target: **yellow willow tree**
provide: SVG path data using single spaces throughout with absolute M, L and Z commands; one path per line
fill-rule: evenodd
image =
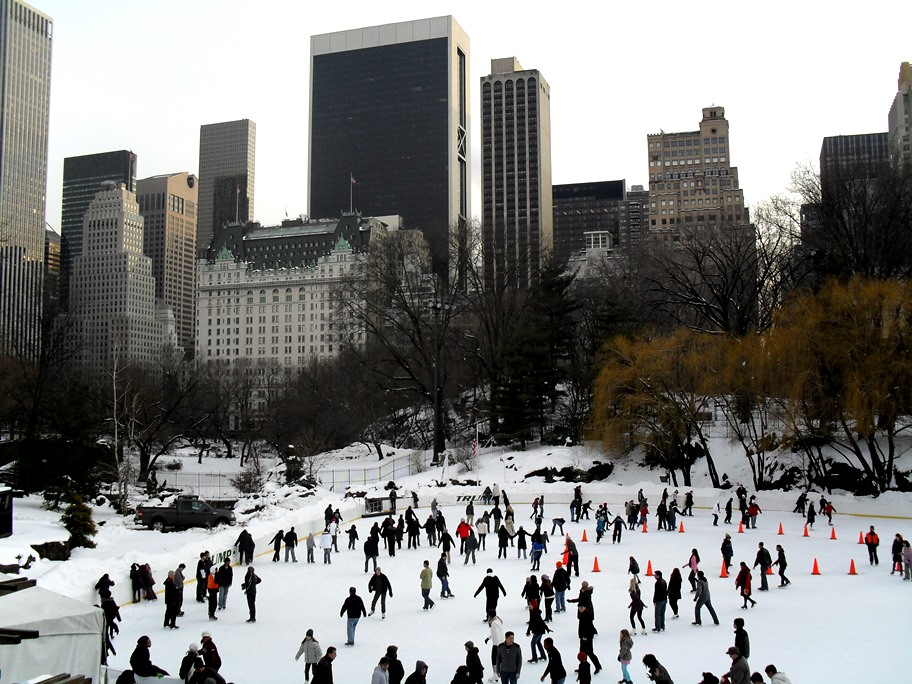
M 769 337 L 768 352 L 778 366 L 781 384 L 778 392 L 783 398 L 791 434 L 786 436 L 825 466 L 822 447 L 830 446 L 843 461 L 859 472 L 856 491 L 877 493 L 888 490 L 894 483 L 896 458 L 909 448 L 908 432 L 912 426 L 912 285 L 895 280 L 874 281 L 856 278 L 846 283 L 830 282 L 818 293 L 799 296 L 778 314 Z M 822 484 L 829 486 L 824 471 Z
M 713 486 L 719 487 L 718 475 L 708 447 L 703 425 L 710 418 L 713 398 L 706 393 L 707 379 L 714 371 L 707 363 L 707 359 L 716 357 L 717 336 L 682 330 L 665 337 L 616 338 L 604 348 L 602 364 L 595 382 L 589 434 L 604 443 L 607 448 L 627 452 L 641 446 L 647 464 L 665 469 L 671 476 L 673 484 L 678 486 L 677 471 L 681 472 L 684 486 L 691 486 L 691 469 L 700 457 L 705 457 Z
M 707 392 L 712 393 L 733 437 L 741 446 L 751 469 L 753 485 L 756 490 L 768 488 L 774 476 L 782 467 L 771 456 L 781 448 L 782 436 L 777 430 L 781 426 L 782 403 L 779 396 L 780 378 L 777 361 L 769 355 L 769 332 L 763 333 L 750 333 L 740 338 L 719 336 L 714 360 L 708 361 L 717 372 L 707 376 Z

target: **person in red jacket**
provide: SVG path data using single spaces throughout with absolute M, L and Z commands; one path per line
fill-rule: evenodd
M 756 605 L 756 601 L 751 597 L 751 585 L 752 577 L 749 569 L 746 563 L 742 561 L 740 564 L 740 570 L 736 578 L 735 583 L 736 589 L 740 589 L 740 594 L 744 600 L 743 602 L 742 609 L 747 609 L 747 604 L 749 600 L 752 605 L 752 607 Z
M 460 555 L 465 554 L 465 542 L 468 537 L 472 527 L 466 522 L 465 518 L 462 518 L 456 529 L 456 533 L 460 541 Z

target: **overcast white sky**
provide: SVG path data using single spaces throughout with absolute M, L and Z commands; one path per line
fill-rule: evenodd
M 696 130 L 704 105 L 723 105 L 730 123 L 731 156 L 750 204 L 784 189 L 797 162 L 817 159 L 823 136 L 884 131 L 901 61 L 912 61 L 912 46 L 904 29 L 912 13 L 906 1 L 873 0 L 863 3 L 774 0 L 762 3 L 620 2 L 471 2 L 350 0 L 336 3 L 266 0 L 30 0 L 54 19 L 47 222 L 59 231 L 63 158 L 70 156 L 128 148 L 138 153 L 139 177 L 197 169 L 199 125 L 248 117 L 257 123 L 255 218 L 267 224 L 307 211 L 307 139 L 310 35 L 326 32 L 452 14 L 471 38 L 473 215 L 480 215 L 478 98 L 479 78 L 489 72 L 490 59 L 515 55 L 526 68 L 539 68 L 551 87 L 553 180 L 556 184 L 626 178 L 628 184 L 648 184 L 647 133 Z

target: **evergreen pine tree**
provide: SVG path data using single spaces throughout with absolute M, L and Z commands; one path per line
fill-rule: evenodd
M 71 549 L 78 547 L 93 548 L 97 545 L 90 539 L 96 534 L 97 530 L 96 526 L 92 519 L 92 510 L 79 495 L 74 495 L 73 502 L 68 505 L 62 516 L 61 521 L 66 530 L 70 533 L 69 544 Z

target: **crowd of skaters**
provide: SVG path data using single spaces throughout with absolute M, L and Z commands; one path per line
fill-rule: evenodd
M 488 533 L 497 536 L 498 558 L 507 558 L 506 550 L 515 545 L 518 558 L 524 558 L 531 541 L 531 570 L 539 571 L 541 554 L 547 550 L 548 535 L 542 528 L 545 512 L 544 495 L 532 502 L 533 532 L 515 524 L 516 514 L 506 493 L 496 485 L 485 488 L 481 504 L 493 507 L 476 516 L 475 504 L 469 501 L 452 537 L 435 498 L 428 519 L 419 521 L 417 495 L 413 493 L 413 504 L 395 519 L 395 493 L 391 496 L 392 512 L 370 528 L 363 544 L 365 574 L 373 567 L 367 590 L 374 595 L 370 614 L 352 586 L 339 614 L 347 619 L 347 646 L 353 646 L 358 619 L 374 614 L 378 602 L 384 619 L 387 597 L 392 598 L 392 585 L 377 563 L 381 546 L 393 557 L 407 536 L 407 548 L 420 549 L 422 537 L 442 550 L 434 571 L 425 559 L 419 577 L 425 611 L 436 605 L 430 598 L 434 575 L 441 582 L 440 598 L 453 598 L 447 579 L 457 538 L 463 563 L 476 562 L 475 551 L 485 550 Z M 592 646 L 596 631 L 591 586 L 582 581 L 577 598 L 565 599 L 573 575 L 579 576 L 578 552 L 569 534 L 565 535 L 565 562 L 557 562 L 554 577 L 530 575 L 522 592 L 529 615 L 526 634 L 531 637 L 529 663 L 547 662 L 542 681 L 564 682 L 567 676 L 561 657 L 548 634 L 553 613 L 566 612 L 566 602 L 576 603 L 579 640 L 577 681 L 585 682 L 602 669 Z M 521 650 L 513 632 L 505 632 L 497 612 L 497 599 L 507 591 L 489 568 L 476 593 L 485 592 L 485 621 L 491 626 L 491 681 L 513 682 L 522 668 Z M 197 568 L 197 602 L 208 603 L 210 619 L 218 619 L 216 612 L 224 608 L 233 573 L 229 560 L 214 570 L 208 552 L 202 552 Z M 633 682 L 629 673 L 636 625 L 646 634 L 638 563 L 630 556 L 630 629 L 621 630 L 618 642 L 621 683 Z M 778 544 L 776 562 L 760 541 L 753 567 L 742 561 L 734 585 L 744 599 L 743 609 L 754 605 L 751 569 L 760 568 L 761 587 L 757 591 L 767 591 L 767 568 L 779 566 L 781 587 L 787 586 L 785 551 Z M 613 528 L 612 543 L 621 543 L 622 530 L 645 524 L 649 505 L 641 489 L 637 501 L 625 502 L 626 519 L 612 515 L 604 503 L 595 512 L 597 544 L 608 529 Z M 654 572 L 654 632 L 664 632 L 666 607 L 678 618 L 683 574 L 675 567 L 666 583 L 661 570 Z M 693 549 L 684 567 L 695 605 L 694 625 L 701 625 L 703 607 L 717 626 L 720 622 L 712 605 L 708 581 L 701 569 L 698 549 Z M 305 680 L 312 674 L 316 683 L 332 681 L 332 664 L 337 650 L 331 646 L 324 655 L 310 629 L 295 659 L 305 656 Z M 307 562 L 314 563 L 313 548 L 324 549 L 324 563 L 331 563 L 343 529 L 338 508 L 326 507 L 323 534 L 306 536 Z M 183 563 L 165 581 L 165 628 L 177 628 L 176 618 L 183 615 Z M 693 516 L 693 492 L 685 493 L 683 509 L 677 504 L 678 491 L 670 496 L 666 488 L 657 509 L 658 529 L 674 530 L 676 516 Z M 260 579 L 251 566 L 255 544 L 245 529 L 236 541 L 240 562 L 249 565 L 243 588 L 248 595 L 251 622 L 255 622 L 255 592 Z M 742 678 L 749 654 L 738 641 L 744 625 L 742 618 L 735 621 L 736 644 L 727 651 L 734 663 L 722 682 L 761 682 L 758 673 Z M 478 650 L 471 641 L 466 643 L 466 664 L 459 667 L 451 682 L 482 682 L 484 667 L 478 668 Z M 273 562 L 280 562 L 281 545 L 285 545 L 285 562 L 296 562 L 297 535 L 293 527 L 287 532 L 281 530 L 268 542 L 273 545 Z M 755 498 L 739 488 L 737 492 L 742 527 L 757 529 L 757 518 L 762 512 Z M 372 678 L 384 684 L 404 681 L 396 677 L 395 646 L 391 646 L 375 668 Z M 590 518 L 591 501 L 583 501 L 581 487 L 576 487 L 570 509 L 571 523 Z M 140 593 L 133 598 L 155 600 L 150 568 L 136 565 Z M 672 682 L 664 669 L 650 653 L 643 660 L 650 680 Z M 730 534 L 725 534 L 721 551 L 727 568 L 732 566 L 733 553 Z M 865 539 L 873 564 L 877 564 L 877 538 L 873 526 Z M 415 669 L 405 683 L 424 682 L 428 666 L 418 660 Z M 893 547 L 894 571 L 898 555 L 902 574 L 903 549 L 910 546 L 898 535 Z M 771 682 L 786 684 L 789 680 L 772 665 L 765 670 Z M 346 531 L 351 551 L 360 539 L 355 523 Z M 208 684 L 208 678 L 193 679 L 197 671 L 192 667 L 182 679 Z M 725 524 L 731 524 L 733 505 L 731 497 L 725 505 Z M 552 536 L 567 521 L 559 516 L 552 518 Z M 103 585 L 113 583 L 106 574 L 96 586 L 104 604 Z M 713 524 L 717 526 L 723 506 L 718 502 L 713 511 Z M 835 509 L 823 500 L 820 507 L 830 519 Z M 108 630 L 112 639 L 117 627 L 111 619 Z M 912 559 L 904 560 L 907 580 Z M 795 507 L 808 504 L 804 494 Z M 705 672 L 704 679 L 712 683 L 714 675 Z M 207 665 L 200 677 L 214 669 Z M 215 684 L 225 680 L 210 676 Z

